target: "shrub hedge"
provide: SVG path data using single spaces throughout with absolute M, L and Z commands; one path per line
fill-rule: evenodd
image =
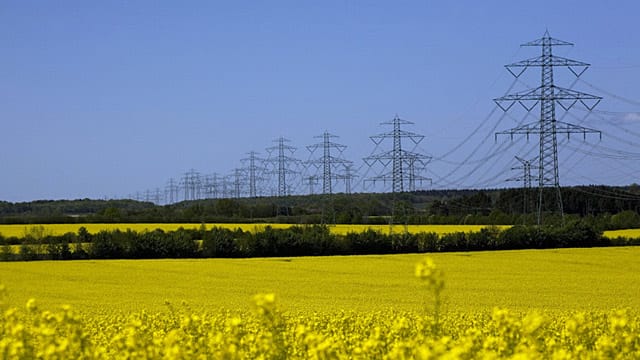
M 258 233 L 214 227 L 208 230 L 203 227 L 199 229 L 181 229 L 166 232 L 160 229 L 142 232 L 114 230 L 90 234 L 81 228 L 77 234 L 70 233 L 59 236 L 46 236 L 41 239 L 24 238 L 18 246 L 13 238 L 11 242 L 4 241 L 0 250 L 0 260 L 13 260 L 115 259 L 184 258 L 276 257 L 377 254 L 468 251 L 608 246 L 617 245 L 639 245 L 638 241 L 604 238 L 600 232 L 581 224 L 575 224 L 570 226 L 556 227 L 515 226 L 503 231 L 493 227 L 485 228 L 477 232 L 457 232 L 440 235 L 433 233 L 404 233 L 384 234 L 373 230 L 343 235 L 332 234 L 328 226 L 318 225 L 293 226 L 287 229 L 276 229 L 268 227 Z

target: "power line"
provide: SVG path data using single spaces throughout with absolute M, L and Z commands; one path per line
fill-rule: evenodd
M 305 164 L 314 166 L 318 170 L 322 169 L 322 182 L 323 194 L 331 194 L 333 191 L 332 183 L 334 179 L 344 178 L 345 174 L 340 172 L 341 169 L 352 163 L 341 156 L 347 146 L 330 141 L 333 138 L 339 137 L 326 131 L 321 135 L 313 138 L 321 138 L 322 142 L 307 146 L 308 151 L 313 155 L 318 149 L 322 149 L 322 156 L 308 161 Z M 308 178 L 310 187 L 313 181 L 317 180 L 317 176 L 313 175 Z
M 165 194 L 166 192 L 165 198 L 167 199 L 167 203 L 170 204 L 176 203 L 178 200 L 179 186 L 175 179 L 174 178 L 170 178 L 167 183 L 167 184 L 165 188 Z
M 262 175 L 266 170 L 262 165 L 265 161 L 265 159 L 258 157 L 258 153 L 254 151 L 249 151 L 251 152 L 247 153 L 248 157 L 241 160 L 245 165 L 243 171 L 248 174 L 249 193 L 249 197 L 253 198 L 257 197 L 257 186 L 258 182 L 264 180 Z
M 282 137 L 281 137 L 273 141 L 278 145 L 266 149 L 269 154 L 266 163 L 270 164 L 275 168 L 270 173 L 277 175 L 278 185 L 278 196 L 280 197 L 290 195 L 290 190 L 288 182 L 287 184 L 288 175 L 296 175 L 299 171 L 292 168 L 293 164 L 297 166 L 301 161 L 291 156 L 296 150 L 296 148 L 287 144 L 291 141 Z
M 381 181 L 385 182 L 392 181 L 392 192 L 397 193 L 405 191 L 405 182 L 408 182 L 406 188 L 410 191 L 415 190 L 415 182 L 431 181 L 431 179 L 424 177 L 418 174 L 425 168 L 431 157 L 423 154 L 405 150 L 402 145 L 402 139 L 409 139 L 414 145 L 418 145 L 424 138 L 424 136 L 411 132 L 400 129 L 404 125 L 412 125 L 413 123 L 409 121 L 401 119 L 396 115 L 393 120 L 381 123 L 381 125 L 390 125 L 394 127 L 392 131 L 369 137 L 376 145 L 380 145 L 385 139 L 392 139 L 393 144 L 392 150 L 370 155 L 362 160 L 370 167 L 377 163 L 381 164 L 386 169 L 390 164 L 392 168 L 391 172 L 370 178 L 371 182 Z
M 556 209 L 563 216 L 563 208 L 559 182 L 557 133 L 561 133 L 569 135 L 573 133 L 582 133 L 585 138 L 587 133 L 597 133 L 601 135 L 600 131 L 556 120 L 556 104 L 563 108 L 567 112 L 578 102 L 591 111 L 600 101 L 601 97 L 557 86 L 554 83 L 554 67 L 566 67 L 578 78 L 585 72 L 590 65 L 586 63 L 557 56 L 552 54 L 552 47 L 557 46 L 572 46 L 572 43 L 552 38 L 546 30 L 542 38 L 524 44 L 521 46 L 536 46 L 541 47 L 542 52 L 541 56 L 504 66 L 514 77 L 519 78 L 528 67 L 540 67 L 542 76 L 541 84 L 536 88 L 503 96 L 494 100 L 496 104 L 506 112 L 517 102 L 528 111 L 539 105 L 540 109 L 540 118 L 538 122 L 522 125 L 506 131 L 496 133 L 496 135 L 506 135 L 523 134 L 527 137 L 531 134 L 539 135 L 539 168 L 538 185 L 539 189 L 538 208 L 538 225 L 542 223 L 543 199 L 543 190 L 548 187 L 555 188 L 556 200 Z

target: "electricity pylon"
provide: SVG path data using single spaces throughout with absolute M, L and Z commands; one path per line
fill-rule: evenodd
M 528 111 L 533 110 L 539 103 L 540 107 L 540 121 L 519 126 L 509 130 L 495 133 L 497 135 L 511 135 L 524 134 L 528 138 L 530 134 L 539 134 L 539 151 L 538 160 L 539 164 L 538 185 L 539 189 L 537 223 L 541 226 L 543 207 L 543 194 L 545 188 L 554 188 L 556 200 L 556 208 L 563 218 L 563 207 L 559 182 L 557 133 L 570 135 L 576 133 L 581 133 L 585 139 L 587 133 L 597 133 L 601 136 L 601 131 L 563 122 L 556 119 L 556 103 L 562 107 L 565 111 L 569 111 L 578 101 L 590 111 L 599 103 L 602 98 L 597 96 L 557 86 L 554 84 L 553 71 L 554 67 L 567 67 L 576 77 L 580 77 L 590 65 L 586 63 L 552 55 L 553 46 L 569 46 L 574 44 L 553 38 L 546 31 L 542 38 L 521 45 L 524 46 L 539 46 L 542 50 L 541 56 L 504 66 L 517 79 L 528 67 L 541 67 L 541 84 L 537 88 L 503 96 L 494 100 L 501 109 L 506 112 L 517 102 Z
M 314 188 L 315 190 L 315 184 L 316 186 L 319 182 L 319 177 L 316 175 L 312 175 L 305 177 L 303 180 L 303 184 L 305 184 L 309 186 L 309 190 L 308 191 L 310 195 L 314 195 L 315 193 Z
M 353 168 L 353 164 L 350 160 L 348 163 L 344 165 L 344 173 L 336 176 L 337 179 L 346 181 L 345 182 L 345 193 L 347 194 L 351 194 L 351 181 L 357 176 Z
M 506 181 L 523 181 L 523 215 L 528 213 L 529 198 L 529 194 L 532 186 L 532 181 L 533 177 L 531 171 L 533 169 L 538 169 L 538 166 L 532 165 L 539 158 L 537 157 L 530 160 L 527 160 L 517 156 L 514 157 L 523 165 L 519 166 L 512 167 L 511 170 L 523 170 L 523 175 L 507 179 Z
M 166 194 L 165 197 L 167 200 L 168 204 L 172 204 L 178 201 L 178 197 L 179 187 L 177 183 L 174 178 L 170 178 L 167 183 L 165 190 Z
M 233 186 L 233 189 L 232 196 L 237 199 L 241 197 L 242 189 L 243 184 L 244 186 L 243 175 L 243 170 L 239 168 L 235 168 L 232 174 L 228 176 L 231 179 L 230 182 Z
M 266 170 L 258 164 L 264 163 L 265 159 L 258 157 L 258 153 L 254 151 L 249 151 L 251 152 L 247 153 L 248 157 L 241 160 L 246 166 L 242 170 L 248 175 L 249 193 L 249 198 L 255 198 L 257 195 L 257 182 L 263 180 L 261 174 Z
M 313 165 L 318 170 L 322 167 L 322 176 L 323 194 L 332 194 L 332 181 L 343 175 L 338 170 L 338 166 L 342 165 L 344 166 L 352 162 L 341 157 L 342 153 L 346 149 L 346 145 L 339 144 L 331 141 L 332 138 L 337 138 L 338 136 L 328 133 L 326 130 L 322 135 L 313 137 L 316 138 L 322 138 L 322 142 L 307 146 L 307 149 L 311 152 L 312 156 L 317 149 L 322 149 L 324 154 L 320 157 L 306 162 L 306 164 Z M 332 154 L 332 149 L 335 150 Z
M 389 132 L 369 137 L 378 146 L 386 139 L 392 139 L 393 143 L 392 150 L 368 156 L 363 159 L 366 164 L 371 168 L 375 163 L 379 163 L 386 169 L 390 163 L 392 166 L 392 171 L 387 173 L 367 179 L 374 182 L 379 181 L 386 182 L 390 180 L 392 183 L 392 192 L 397 193 L 405 191 L 405 180 L 409 180 L 409 187 L 410 191 L 415 190 L 415 181 L 430 181 L 430 179 L 417 175 L 416 172 L 425 168 L 431 157 L 403 149 L 402 140 L 404 138 L 411 140 L 415 148 L 425 137 L 415 133 L 402 130 L 400 126 L 413 124 L 412 122 L 401 119 L 396 115 L 392 121 L 384 122 L 380 125 L 393 125 L 393 130 Z
M 214 173 L 209 175 L 205 175 L 203 180 L 202 187 L 204 195 L 204 198 L 209 199 L 219 198 L 219 187 L 218 174 Z
M 292 155 L 295 152 L 296 148 L 286 144 L 291 141 L 282 137 L 281 137 L 273 141 L 278 145 L 266 149 L 269 154 L 269 156 L 266 162 L 271 164 L 275 169 L 269 172 L 277 174 L 278 178 L 278 197 L 289 195 L 289 188 L 287 184 L 287 175 L 297 174 L 299 172 L 291 168 L 291 164 L 298 164 L 299 160 L 292 157 L 286 154 Z
M 152 196 L 154 204 L 159 205 L 163 202 L 164 199 L 161 191 L 160 188 L 156 188 L 154 191 Z

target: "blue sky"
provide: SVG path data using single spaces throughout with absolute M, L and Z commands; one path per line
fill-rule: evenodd
M 591 117 L 579 109 L 563 120 L 603 130 L 603 141 L 561 141 L 560 179 L 562 184 L 631 184 L 640 176 L 640 90 L 639 3 L 635 1 L 549 1 L 527 2 L 503 1 L 338 1 L 4 1 L 0 6 L 0 110 L 2 129 L 0 148 L 0 199 L 9 201 L 118 197 L 164 186 L 169 178 L 178 178 L 192 167 L 205 174 L 230 174 L 249 150 L 264 152 L 280 135 L 290 139 L 299 159 L 310 158 L 305 146 L 318 142 L 313 137 L 327 131 L 339 136 L 335 141 L 348 146 L 343 155 L 359 166 L 375 147 L 368 137 L 389 130 L 379 124 L 397 115 L 416 124 L 406 129 L 426 136 L 418 150 L 434 157 L 425 175 L 433 179 L 433 184 L 424 188 L 491 187 L 516 186 L 503 180 L 517 175 L 513 155 L 535 157 L 536 141 L 493 139 L 493 132 L 515 127 L 519 121 L 536 121 L 536 111 L 527 118 L 517 111 L 501 120 L 492 99 L 503 95 L 514 82 L 503 65 L 539 55 L 539 48 L 520 48 L 521 43 L 540 38 L 547 28 L 552 36 L 576 44 L 572 47 L 557 48 L 556 54 L 593 64 L 572 88 L 605 97 Z M 513 91 L 537 85 L 540 69 L 530 69 Z M 559 69 L 555 83 L 568 88 L 573 80 Z

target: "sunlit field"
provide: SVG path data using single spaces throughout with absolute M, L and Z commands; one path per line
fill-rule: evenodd
M 0 225 L 0 234 L 6 237 L 23 237 L 29 230 L 29 228 L 36 226 L 43 226 L 47 234 L 54 235 L 62 235 L 69 232 L 76 233 L 80 227 L 86 228 L 88 232 L 94 234 L 104 230 L 113 230 L 118 229 L 123 231 L 129 229 L 133 231 L 140 232 L 147 230 L 161 229 L 165 231 L 173 231 L 180 228 L 191 229 L 199 229 L 203 224 L 192 223 L 176 224 L 167 224 L 163 223 L 147 224 L 141 223 L 125 224 L 31 224 L 27 225 L 23 224 Z M 337 234 L 345 234 L 351 232 L 362 232 L 370 229 L 384 233 L 395 232 L 402 232 L 407 231 L 412 233 L 425 232 L 434 232 L 440 234 L 456 232 L 474 232 L 487 227 L 482 225 L 410 225 L 406 226 L 400 225 L 367 225 L 363 224 L 355 225 L 339 224 L 329 226 L 332 233 Z M 212 224 L 204 224 L 208 230 L 215 226 L 234 230 L 239 229 L 252 232 L 260 231 L 269 226 L 275 229 L 287 228 L 294 225 L 288 224 L 238 224 L 228 223 Z M 500 226 L 500 228 L 505 228 L 509 226 Z
M 607 358 L 637 358 L 640 353 L 640 287 L 640 248 L 610 248 L 508 251 L 432 254 L 430 262 L 422 255 L 352 256 L 257 259 L 53 261 L 0 263 L 0 280 L 8 290 L 0 289 L 0 353 L 9 358 L 129 358 L 322 359 L 345 358 L 359 359 L 508 358 L 600 359 Z
M 80 312 L 162 310 L 166 300 L 176 304 L 186 301 L 191 307 L 203 310 L 246 308 L 252 295 L 259 293 L 277 293 L 283 308 L 291 311 L 380 310 L 394 309 L 412 311 L 421 310 L 424 300 L 420 284 L 413 276 L 413 267 L 424 255 L 405 255 L 230 259 L 154 260 L 50 261 L 0 263 L 0 282 L 8 286 L 10 303 L 21 304 L 33 297 L 45 306 L 71 305 Z M 444 272 L 446 281 L 445 307 L 448 311 L 467 312 L 488 311 L 497 306 L 519 311 L 538 309 L 558 311 L 640 307 L 640 248 L 635 247 L 510 251 L 429 254 Z
M 608 238 L 613 239 L 619 237 L 629 238 L 632 239 L 636 239 L 640 238 L 640 229 L 625 229 L 621 230 L 617 230 L 605 231 L 603 235 Z

